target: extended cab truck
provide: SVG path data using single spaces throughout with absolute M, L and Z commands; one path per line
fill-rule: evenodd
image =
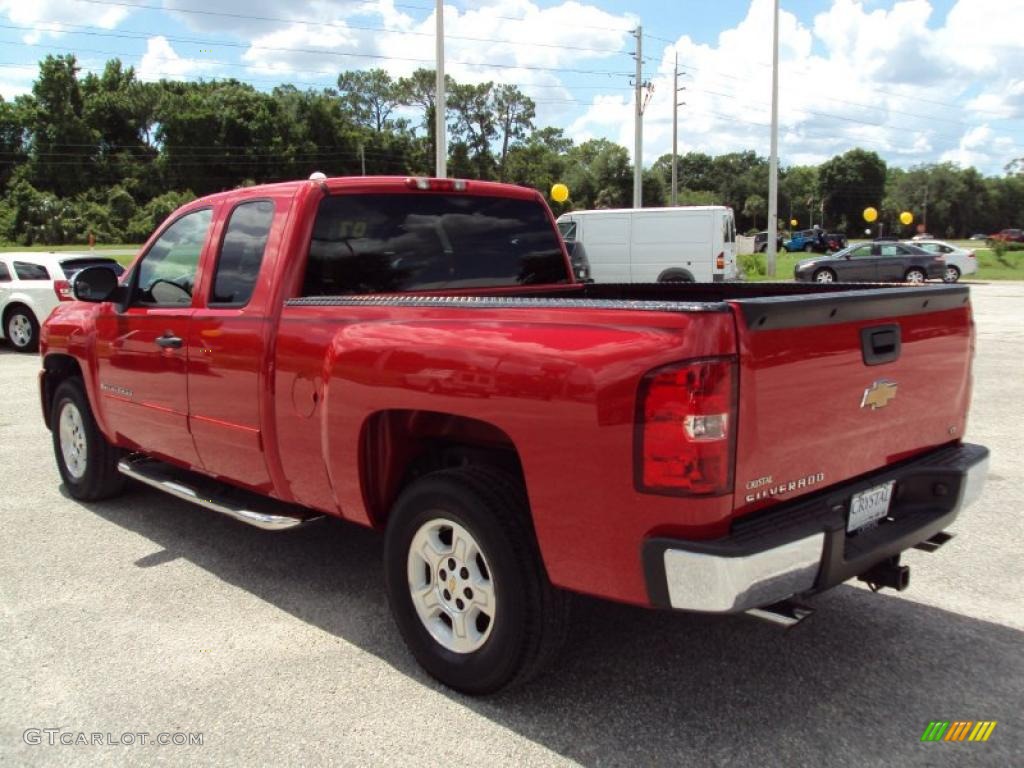
M 556 650 L 566 625 L 567 594 L 574 591 L 639 605 L 721 613 L 753 611 L 780 621 L 795 620 L 793 598 L 860 576 L 874 585 L 906 587 L 899 554 L 912 546 L 936 549 L 945 530 L 982 487 L 988 451 L 961 442 L 967 416 L 973 339 L 968 288 L 717 284 L 608 285 L 575 283 L 556 225 L 541 197 L 532 190 L 474 181 L 364 178 L 317 180 L 243 189 L 199 199 L 178 211 L 154 234 L 119 285 L 108 270 L 82 270 L 71 287 L 79 301 L 61 304 L 42 329 L 41 398 L 63 483 L 76 499 L 99 499 L 119 492 L 125 475 L 267 530 L 286 529 L 327 514 L 385 531 L 385 577 L 390 603 L 403 637 L 426 670 L 454 688 L 480 694 L 526 679 Z

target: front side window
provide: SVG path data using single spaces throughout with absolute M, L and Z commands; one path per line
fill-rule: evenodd
M 256 201 L 240 204 L 231 214 L 219 255 L 210 303 L 242 306 L 248 303 L 256 284 L 274 215 L 274 204 L 270 201 Z
M 212 209 L 202 209 L 182 216 L 164 231 L 140 262 L 135 298 L 136 303 L 145 305 L 178 306 L 190 306 L 199 259 L 212 221 Z
M 47 270 L 44 266 L 37 264 L 25 262 L 14 261 L 13 265 L 15 273 L 20 280 L 33 281 L 39 280 L 44 281 L 49 280 L 50 276 Z
M 869 258 L 872 254 L 872 245 L 863 245 L 850 250 L 850 258 Z
M 485 196 L 408 193 L 330 196 L 320 202 L 311 242 L 302 295 L 313 296 L 562 283 L 569 280 L 560 240 L 543 207 L 534 201 Z
M 564 240 L 568 241 L 570 240 L 574 240 L 576 236 L 576 223 L 572 221 L 567 221 L 563 222 L 559 222 L 557 226 Z

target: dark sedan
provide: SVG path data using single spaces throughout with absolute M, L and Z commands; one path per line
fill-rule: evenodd
M 864 282 L 904 282 L 919 283 L 929 279 L 941 279 L 945 271 L 945 262 L 941 257 L 908 243 L 872 242 L 852 246 L 833 254 L 802 260 L 794 267 L 794 278 L 799 281 L 811 281 L 827 283 L 839 281 Z

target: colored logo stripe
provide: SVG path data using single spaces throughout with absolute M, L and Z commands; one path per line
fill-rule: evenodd
M 969 741 L 982 742 L 988 740 L 997 724 L 997 721 L 930 721 L 921 737 L 921 742 L 932 742 L 943 741 L 958 742 Z
M 982 721 L 977 724 L 971 734 L 968 740 L 971 741 L 987 741 L 991 735 L 997 723 L 996 721 Z

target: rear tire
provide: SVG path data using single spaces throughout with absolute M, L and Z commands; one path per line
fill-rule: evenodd
M 818 269 L 813 275 L 813 281 L 820 283 L 832 283 L 837 281 L 835 273 L 829 269 Z
M 949 283 L 956 283 L 959 279 L 961 275 L 960 270 L 955 266 L 947 265 L 942 282 Z
M 539 673 L 563 644 L 568 623 L 568 595 L 554 588 L 547 579 L 531 527 L 527 500 L 521 483 L 502 471 L 487 467 L 469 466 L 433 472 L 415 481 L 402 492 L 391 513 L 385 539 L 384 571 L 390 607 L 406 645 L 425 670 L 447 686 L 468 694 L 486 694 L 523 683 Z
M 39 339 L 39 324 L 33 312 L 28 307 L 18 304 L 8 309 L 4 318 L 4 332 L 6 337 L 16 351 L 27 353 L 32 353 L 38 351 Z
M 924 283 L 926 280 L 926 275 L 921 269 L 913 268 L 907 271 L 904 277 L 904 281 L 910 283 Z
M 56 389 L 50 414 L 50 424 L 57 466 L 68 493 L 76 499 L 90 501 L 113 497 L 122 491 L 125 478 L 116 467 L 122 451 L 107 441 L 97 426 L 81 379 L 72 377 L 61 383 Z

